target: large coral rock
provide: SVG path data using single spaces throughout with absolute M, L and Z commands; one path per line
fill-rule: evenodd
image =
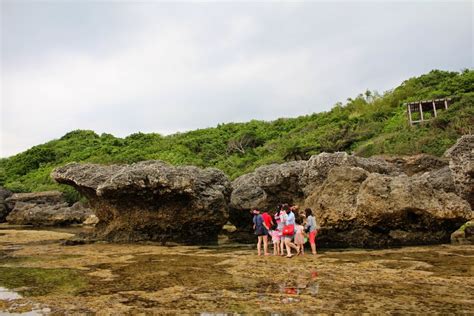
M 306 195 L 310 195 L 314 190 L 316 188 L 322 184 L 326 179 L 330 170 L 335 167 L 340 166 L 358 167 L 368 171 L 369 172 L 375 172 L 383 174 L 393 174 L 398 172 L 394 166 L 383 159 L 379 158 L 365 158 L 359 157 L 342 152 L 337 152 L 335 153 L 322 153 L 311 157 L 306 164 L 300 179 L 300 186 Z
M 451 233 L 461 224 L 471 217 L 471 209 L 467 202 L 455 194 L 436 189 L 423 177 L 409 177 L 404 174 L 396 176 L 383 175 L 378 173 L 369 173 L 361 168 L 353 167 L 335 167 L 329 171 L 328 176 L 321 187 L 313 192 L 306 201 L 305 205 L 313 208 L 322 228 L 320 243 L 333 246 L 382 247 L 388 246 L 447 242 Z
M 2 187 L 0 187 L 0 223 L 5 221 L 7 216 L 9 213 L 11 209 L 9 207 L 6 201 L 5 202 L 6 198 L 7 198 L 12 195 L 12 192 Z
M 65 201 L 62 193 L 57 191 L 49 191 L 45 192 L 21 193 L 14 194 L 7 199 L 7 203 L 12 207 L 12 210 L 6 218 L 9 224 L 41 226 L 61 226 L 73 224 L 80 224 L 93 212 L 88 208 L 84 207 L 81 203 L 77 203 L 70 207 Z
M 474 135 L 463 135 L 456 143 L 456 144 L 446 151 L 445 155 L 449 160 L 449 167 L 450 167 L 457 193 L 469 202 L 472 208 L 474 209 Z
M 295 161 L 281 164 L 272 164 L 257 168 L 254 172 L 238 177 L 232 184 L 233 189 L 230 202 L 230 221 L 241 231 L 251 233 L 252 229 L 252 218 L 250 214 L 251 209 L 256 208 L 267 211 L 276 209 L 277 205 L 283 203 L 298 203 L 304 199 L 303 193 L 299 185 L 300 178 L 307 161 Z M 240 236 L 241 240 L 245 236 Z
M 438 170 L 449 165 L 447 161 L 448 160 L 427 154 L 418 154 L 413 156 L 384 156 L 380 158 L 385 160 L 391 164 L 401 172 L 406 174 L 410 176 L 416 174 Z
M 70 164 L 53 171 L 52 176 L 56 181 L 73 186 L 88 198 L 91 205 L 100 221 L 96 227 L 96 237 L 112 241 L 128 241 L 151 240 L 164 242 L 173 241 L 195 244 L 216 242 L 218 233 L 229 218 L 227 206 L 230 194 L 230 182 L 222 172 L 216 169 L 202 169 L 190 166 L 174 167 L 159 161 L 146 161 L 130 165 L 122 165 Z
M 296 203 L 313 209 L 322 228 L 318 238 L 321 245 L 334 246 L 381 247 L 390 246 L 447 242 L 451 233 L 461 224 L 472 217 L 471 207 L 460 195 L 451 170 L 446 160 L 423 154 L 411 157 L 393 158 L 388 157 L 362 158 L 342 152 L 335 153 L 323 153 L 313 156 L 307 161 L 271 165 L 258 168 L 255 172 L 241 176 L 234 181 L 230 212 L 230 220 L 238 229 L 237 234 L 245 232 L 251 237 L 251 217 L 248 211 L 253 208 L 272 209 L 279 203 Z M 466 156 L 459 160 L 465 164 Z

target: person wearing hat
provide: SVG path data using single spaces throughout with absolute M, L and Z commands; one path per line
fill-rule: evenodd
M 259 256 L 261 255 L 261 246 L 263 240 L 264 255 L 269 255 L 268 250 L 268 234 L 269 228 L 266 224 L 263 218 L 258 209 L 254 209 L 252 212 L 254 216 L 253 219 L 253 228 L 255 233 L 258 237 L 257 247 L 257 251 Z

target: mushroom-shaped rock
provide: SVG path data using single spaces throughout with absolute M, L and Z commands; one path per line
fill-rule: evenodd
M 72 163 L 54 170 L 51 175 L 57 182 L 71 185 L 88 198 L 91 206 L 100 220 L 96 228 L 95 238 L 119 242 L 147 240 L 165 242 L 169 241 L 193 244 L 217 242 L 217 235 L 228 219 L 228 210 L 227 206 L 230 194 L 230 182 L 222 172 L 213 168 L 203 169 L 191 166 L 172 166 L 160 161 L 145 161 L 130 165 L 105 165 Z

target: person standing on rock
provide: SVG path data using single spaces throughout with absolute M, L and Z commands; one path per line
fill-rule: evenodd
M 253 212 L 254 215 L 253 220 L 253 226 L 255 233 L 258 237 L 257 247 L 257 251 L 259 256 L 261 255 L 261 246 L 263 240 L 264 255 L 269 255 L 268 250 L 268 235 L 269 227 L 267 227 L 265 222 L 263 218 L 258 209 L 254 209 Z
M 283 236 L 283 229 L 286 222 L 288 216 L 284 208 L 286 204 L 282 204 L 284 205 L 279 205 L 279 214 L 280 222 L 278 225 L 278 229 L 280 233 L 281 237 L 280 238 L 280 255 L 283 256 L 284 256 L 285 241 L 285 236 Z
M 286 235 L 284 236 L 285 244 L 287 252 L 287 257 L 290 258 L 293 256 L 291 252 L 291 248 L 295 249 L 297 252 L 297 256 L 299 253 L 299 248 L 293 243 L 292 242 L 293 236 L 294 238 L 295 224 L 295 216 L 294 214 L 288 205 L 284 205 L 284 209 L 287 215 L 285 223 L 285 227 L 288 226 L 293 226 L 293 235 Z
M 306 208 L 305 211 L 307 222 L 305 226 L 305 230 L 308 231 L 309 236 L 309 240 L 313 255 L 317 255 L 316 247 L 316 243 L 315 241 L 317 233 L 317 225 L 316 220 L 312 213 L 312 211 L 310 208 Z

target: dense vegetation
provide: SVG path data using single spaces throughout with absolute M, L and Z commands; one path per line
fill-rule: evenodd
M 466 70 L 459 73 L 434 70 L 427 74 L 406 80 L 398 87 L 382 94 L 367 91 L 353 99 L 349 98 L 345 104 L 337 103 L 331 111 L 292 118 L 281 118 L 270 122 L 253 120 L 247 123 L 228 123 L 209 128 L 166 136 L 155 134 L 136 133 L 122 139 L 109 134 L 97 135 L 94 131 L 77 130 L 68 133 L 61 138 L 32 148 L 14 156 L 0 160 L 0 184 L 14 191 L 38 191 L 58 188 L 68 193 L 71 198 L 76 198 L 72 190 L 54 183 L 48 176 L 53 168 L 70 162 L 119 163 L 131 163 L 143 160 L 158 159 L 177 165 L 187 164 L 217 167 L 233 178 L 253 170 L 259 166 L 270 163 L 304 159 L 321 152 L 347 151 L 364 156 L 383 154 L 403 155 L 421 153 L 428 153 L 440 156 L 461 135 L 471 133 L 474 125 L 474 70 Z M 439 111 L 437 118 L 421 126 L 409 127 L 403 103 L 418 100 L 445 97 L 453 97 L 455 101 L 447 111 Z

